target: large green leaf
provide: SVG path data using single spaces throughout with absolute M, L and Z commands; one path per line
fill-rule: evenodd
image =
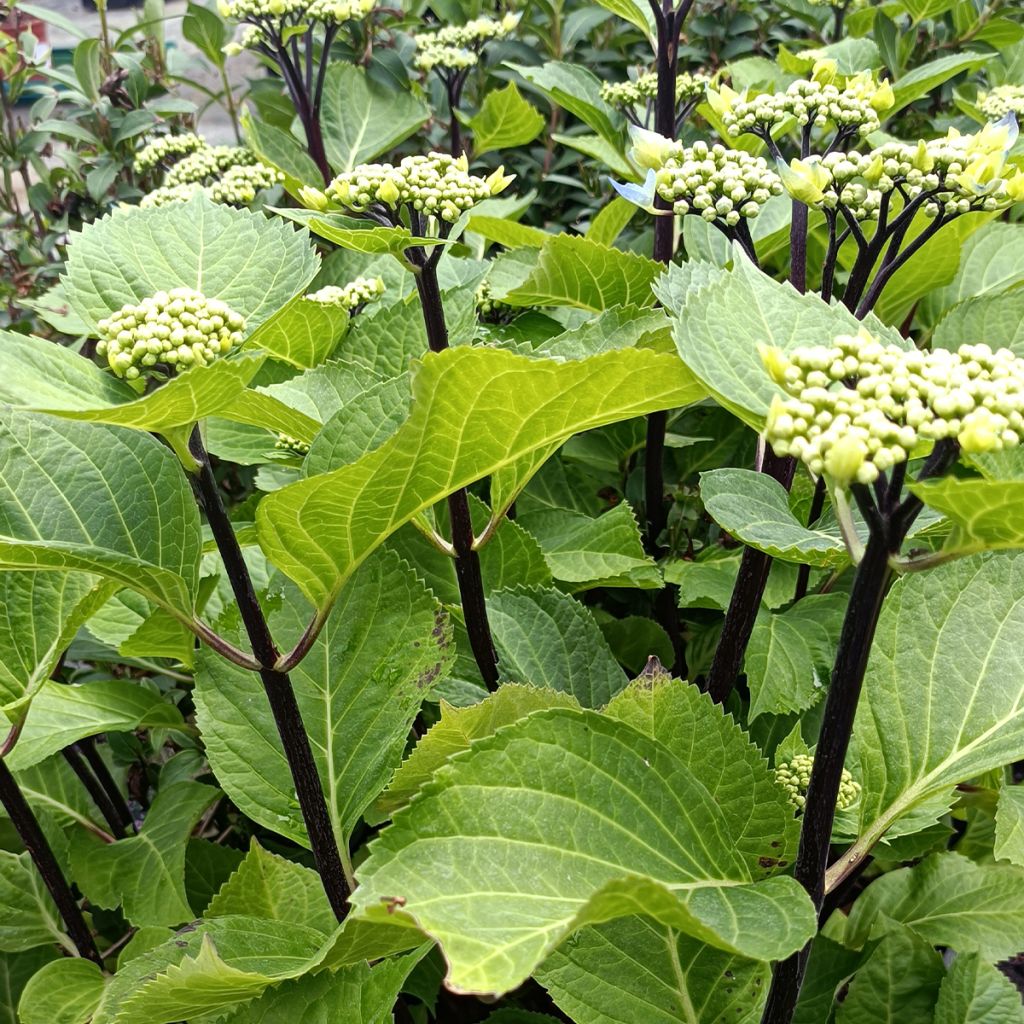
M 72 350 L 38 338 L 0 332 L 0 402 L 13 407 L 79 420 L 105 423 L 158 432 L 189 424 L 229 407 L 255 376 L 266 358 L 259 352 L 245 353 L 186 371 L 144 396 Z
M 662 266 L 646 257 L 605 246 L 584 237 L 561 234 L 550 238 L 541 247 L 537 263 L 527 276 L 508 291 L 494 293 L 503 303 L 516 306 L 568 306 L 599 312 L 617 306 L 650 306 L 654 301 L 651 285 Z
M 583 929 L 553 952 L 534 975 L 577 1024 L 621 1024 L 625 1021 L 658 1024 L 757 1024 L 766 993 L 769 970 L 766 964 L 728 954 L 645 917 L 634 916 Z
M 1010 980 L 978 954 L 957 955 L 941 984 L 935 1008 L 934 1024 L 1022 1024 L 1024 1017 L 1020 994 Z
M 69 302 L 91 327 L 110 313 L 162 290 L 184 286 L 221 300 L 245 318 L 247 330 L 252 331 L 312 281 L 320 262 L 306 232 L 294 228 L 283 219 L 212 202 L 200 191 L 187 202 L 147 208 L 121 206 L 71 237 L 65 282 Z
M 204 913 L 206 919 L 236 915 L 249 916 L 286 923 L 299 921 L 306 927 L 318 929 L 326 935 L 335 932 L 337 921 L 326 897 L 320 877 L 316 871 L 267 851 L 253 838 L 248 854 L 232 875 L 218 891 Z
M 252 1000 L 277 983 L 304 975 L 323 960 L 333 941 L 318 930 L 293 920 L 285 923 L 248 916 L 234 915 L 205 921 L 192 931 L 182 931 L 165 943 L 126 962 L 111 979 L 91 1024 L 168 1024 L 212 1014 Z
M 289 190 L 307 184 L 322 184 L 320 171 L 302 144 L 294 135 L 255 116 L 248 110 L 241 114 L 241 123 L 248 145 L 259 157 L 261 161 L 282 171 L 287 177 L 286 184 Z
M 604 639 L 589 609 L 568 595 L 553 589 L 523 588 L 499 592 L 488 599 L 488 616 L 497 653 L 499 670 L 504 680 L 545 686 L 572 694 L 584 707 L 601 707 L 626 685 L 627 679 Z
M 9 410 L 0 412 L 0 568 L 83 570 L 101 574 L 141 593 L 179 618 L 190 619 L 197 586 L 201 543 L 199 513 L 180 465 L 169 449 L 145 434 L 120 428 L 80 423 Z
M 465 347 L 426 356 L 413 375 L 411 413 L 399 430 L 377 449 L 348 466 L 294 484 L 264 498 L 256 514 L 260 544 L 271 561 L 297 582 L 316 605 L 327 605 L 361 561 L 402 524 L 464 485 L 517 464 L 534 453 L 549 451 L 576 432 L 659 409 L 688 404 L 703 394 L 688 371 L 674 357 L 629 349 L 570 363 L 537 360 L 500 351 Z M 527 471 L 516 480 L 519 488 L 530 478 Z M 495 416 L 502 424 L 502 431 L 494 432 Z
M 349 315 L 344 307 L 315 301 L 305 296 L 298 296 L 263 324 L 253 341 L 277 358 L 304 369 L 316 367 L 329 357 L 348 327 Z
M 450 653 L 450 634 L 436 601 L 393 552 L 384 552 L 367 563 L 344 591 L 308 656 L 290 675 L 322 779 L 332 822 L 343 847 L 364 809 L 373 801 L 401 760 L 409 730 L 430 685 L 439 678 Z M 307 842 L 304 824 L 294 794 L 294 785 L 274 722 L 253 674 L 226 664 L 211 652 L 202 652 L 197 660 L 195 699 L 198 719 L 212 768 L 228 795 L 247 814 L 265 826 L 303 844 Z M 294 587 L 288 586 L 270 609 L 270 629 L 282 645 L 297 642 L 312 612 Z
M 569 585 L 569 589 L 576 591 L 600 586 L 657 589 L 663 585 L 661 575 L 653 561 L 644 551 L 635 515 L 628 503 L 623 502 L 595 519 L 569 510 L 555 510 L 535 512 L 520 518 L 521 525 L 537 539 L 554 578 Z
M 38 946 L 60 944 L 70 951 L 74 948 L 64 934 L 61 919 L 27 852 L 19 855 L 0 849 L 0 950 L 7 952 L 18 952 Z
M 997 860 L 1005 860 L 1024 868 L 1024 786 L 1004 784 L 1000 789 L 995 818 L 995 834 L 993 854 Z
M 673 289 L 672 278 L 682 273 L 687 283 L 685 303 L 675 317 L 674 335 L 677 349 L 685 362 L 721 403 L 754 428 L 760 430 L 774 394 L 780 393 L 765 369 L 757 346 L 777 346 L 785 350 L 808 345 L 817 345 L 840 334 L 856 335 L 861 325 L 844 306 L 830 306 L 814 293 L 800 294 L 788 284 L 774 281 L 734 250 L 733 270 L 705 271 L 695 280 L 693 269 L 681 270 L 673 265 L 658 290 Z M 884 342 L 907 346 L 896 333 L 869 319 L 869 326 Z
M 321 121 L 328 160 L 336 173 L 350 170 L 359 164 L 368 162 L 386 153 L 417 130 L 429 117 L 429 110 L 424 102 L 410 91 L 386 89 L 372 80 L 361 66 L 342 61 L 329 63 L 326 73 Z
M 926 826 L 949 805 L 954 785 L 1024 756 L 1024 666 L 1019 640 L 1024 624 L 1024 554 L 997 553 L 972 557 L 898 580 L 886 599 L 874 642 L 855 724 L 852 768 L 864 787 L 859 807 L 859 846 L 867 849 L 893 827 L 896 835 Z
M 1019 356 L 1024 354 L 1024 290 L 1015 289 L 1010 291 L 987 294 L 965 300 L 952 307 L 936 326 L 932 338 L 933 347 L 955 350 L 962 344 L 975 344 L 984 342 L 994 349 L 1009 348 Z
M 6 760 L 13 771 L 29 767 L 83 738 L 109 731 L 129 731 L 147 728 L 172 728 L 183 725 L 181 712 L 158 693 L 128 680 L 102 680 L 82 685 L 65 685 L 54 682 L 45 682 L 31 704 L 18 744 Z
M 817 702 L 825 691 L 846 608 L 846 596 L 841 594 L 808 595 L 784 612 L 773 612 L 763 609 L 757 619 L 744 657 L 744 669 L 751 695 L 749 718 L 752 722 L 759 714 L 786 714 L 805 710 Z
M 125 916 L 136 926 L 181 924 L 194 918 L 184 890 L 185 851 L 188 838 L 202 813 L 220 795 L 215 788 L 183 780 L 159 791 L 138 834 L 112 843 L 105 843 L 86 833 L 77 833 L 72 846 L 72 862 L 75 879 L 92 902 L 101 907 L 112 909 L 123 903 Z
M 958 271 L 950 284 L 930 294 L 921 304 L 920 313 L 927 322 L 935 323 L 943 313 L 965 300 L 980 296 L 995 296 L 1019 285 L 1024 278 L 1024 272 L 1021 268 L 1024 257 L 1024 231 L 1018 223 L 991 222 L 972 234 L 964 244 Z
M 967 553 L 991 549 L 1024 547 L 1024 480 L 1009 480 L 949 477 L 912 485 L 910 489 L 930 507 L 948 518 L 953 525 L 944 545 L 950 552 Z M 992 465 L 999 467 L 999 462 L 992 461 Z
M 424 736 L 395 773 L 387 789 L 377 801 L 374 810 L 376 821 L 384 820 L 409 802 L 412 798 L 452 756 L 468 749 L 473 740 L 492 735 L 499 728 L 517 721 L 536 711 L 557 707 L 579 707 L 578 702 L 570 694 L 545 687 L 506 683 L 478 703 L 458 709 L 444 701 L 440 702 L 440 719 Z
M 19 953 L 0 953 L 0 1024 L 18 1024 L 17 1008 L 21 993 L 34 974 L 47 963 L 62 956 L 52 947 L 34 947 L 36 948 Z
M 772 803 L 753 808 L 754 788 L 745 768 L 722 764 L 707 782 L 665 746 L 631 726 L 588 711 L 540 711 L 476 743 L 466 755 L 453 759 L 373 843 L 353 898 L 358 914 L 371 919 L 414 922 L 440 941 L 449 965 L 448 985 L 458 991 L 503 992 L 518 985 L 563 940 L 584 925 L 641 913 L 721 949 L 761 959 L 783 956 L 802 945 L 814 931 L 813 911 L 805 894 L 790 877 L 765 878 L 793 818 L 777 789 Z M 681 754 L 696 738 L 683 736 Z M 773 786 L 761 761 L 762 781 Z
M 20 1024 L 87 1024 L 101 999 L 104 987 L 104 975 L 100 967 L 88 960 L 76 957 L 57 960 L 46 965 L 29 981 L 22 995 L 18 1010 Z
M 544 127 L 545 118 L 521 95 L 514 81 L 500 89 L 491 90 L 487 93 L 478 113 L 467 121 L 473 133 L 474 153 L 477 158 L 487 152 L 525 145 L 537 137 Z
M 83 623 L 106 599 L 113 586 L 93 575 L 82 573 L 0 571 L 0 711 L 15 717 L 21 707 L 49 677 L 60 657 Z
M 957 75 L 974 69 L 988 61 L 986 55 L 968 52 L 939 57 L 920 65 L 898 79 L 893 85 L 894 105 L 884 112 L 885 118 L 891 118 L 908 105 Z
M 848 563 L 849 557 L 838 529 L 809 528 L 801 523 L 790 509 L 788 492 L 775 480 L 766 474 L 739 468 L 724 468 L 701 473 L 701 497 L 708 512 L 722 528 L 744 543 L 785 561 L 824 567 L 841 567 Z
M 912 1021 L 928 1022 L 944 973 L 942 959 L 930 944 L 909 928 L 890 925 L 887 932 L 855 976 L 836 1014 L 836 1024 L 901 1024 Z
M 600 95 L 600 80 L 591 72 L 581 65 L 558 62 L 549 62 L 539 67 L 511 64 L 507 65 L 554 102 L 579 118 L 608 142 L 617 146 L 621 143 L 623 119 L 620 114 L 605 102 Z
M 392 1011 L 404 982 L 423 954 L 413 954 L 402 957 L 382 960 L 372 967 L 363 962 L 331 972 L 325 971 L 282 984 L 265 993 L 262 997 L 227 1018 L 224 1024 L 324 1024 L 393 1024 Z
M 992 963 L 1024 949 L 1024 869 L 1008 864 L 979 864 L 957 853 L 943 852 L 929 857 L 917 865 L 890 872 L 875 880 L 857 900 L 846 922 L 842 941 L 855 949 L 863 945 L 880 917 L 906 925 L 932 945 L 946 946 L 963 953 L 978 952 Z

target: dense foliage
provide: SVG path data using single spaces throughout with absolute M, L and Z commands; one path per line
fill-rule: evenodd
M 1002 0 L 562 2 L 487 11 L 451 0 L 392 9 L 363 0 L 227 0 L 183 15 L 191 53 L 165 45 L 163 6 L 150 0 L 137 25 L 91 38 L 56 15 L 22 4 L 0 37 L 0 207 L 5 308 L 0 365 L 0 1024 L 429 1024 L 669 1024 L 1024 1024 L 1018 958 L 1024 950 L 1024 233 L 1024 16 Z M 201 63 L 223 88 L 205 90 L 231 126 L 230 145 L 203 137 L 203 112 L 178 92 Z M 38 16 L 79 37 L 70 65 L 56 63 L 29 28 Z M 233 60 L 259 69 L 241 89 Z

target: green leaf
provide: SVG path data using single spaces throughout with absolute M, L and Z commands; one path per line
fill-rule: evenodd
M 213 10 L 189 1 L 186 13 L 182 21 L 182 35 L 192 43 L 217 67 L 225 63 L 224 45 L 231 39 L 231 29 Z
M 0 572 L 0 712 L 15 717 L 20 708 L 46 681 L 79 628 L 106 599 L 113 587 L 95 576 L 83 573 L 37 572 Z
M 995 296 L 1019 285 L 1024 279 L 1022 264 L 1024 257 L 1024 233 L 1017 224 L 992 222 L 973 233 L 963 245 L 958 272 L 950 284 L 928 295 L 921 304 L 919 314 L 925 321 L 934 323 L 944 313 L 965 300 L 982 296 Z M 965 338 L 964 341 L 988 340 L 983 338 Z
M 465 231 L 478 234 L 489 241 L 495 242 L 508 248 L 528 247 L 540 249 L 547 241 L 553 237 L 550 233 L 538 228 L 502 218 L 470 213 Z
M 376 822 L 385 820 L 407 804 L 415 795 L 451 757 L 468 749 L 473 740 L 492 735 L 501 727 L 517 721 L 536 711 L 557 707 L 573 708 L 580 705 L 570 694 L 544 687 L 505 683 L 483 700 L 468 707 L 457 708 L 444 701 L 440 703 L 440 720 L 427 732 L 395 773 L 386 791 L 378 798 L 373 811 Z
M 157 692 L 138 683 L 125 680 L 102 680 L 80 685 L 65 685 L 50 681 L 44 683 L 32 701 L 22 733 L 16 746 L 6 760 L 14 771 L 32 766 L 83 738 L 110 731 L 127 731 L 150 728 L 173 728 L 184 725 L 181 713 Z
M 123 206 L 71 236 L 65 279 L 68 301 L 93 330 L 97 322 L 128 303 L 134 304 L 159 291 L 186 286 L 223 301 L 245 318 L 247 331 L 252 331 L 310 283 L 320 262 L 306 232 L 296 230 L 283 219 L 215 203 L 199 192 L 187 202 L 147 208 Z
M 544 686 L 571 694 L 585 707 L 601 707 L 626 685 L 626 677 L 607 645 L 590 611 L 570 596 L 553 589 L 523 588 L 498 592 L 488 599 L 488 617 L 498 658 L 499 671 L 503 680 Z
M 653 560 L 645 553 L 634 512 L 627 502 L 623 502 L 596 518 L 566 510 L 536 511 L 521 519 L 521 525 L 538 540 L 554 579 L 570 584 L 569 589 L 579 591 L 599 586 L 657 589 L 663 585 L 661 576 Z
M 140 432 L 63 420 L 9 410 L 0 413 L 0 568 L 82 570 L 102 574 L 142 593 L 180 619 L 190 618 L 198 582 L 201 539 L 198 510 L 176 457 L 164 445 Z
M 450 632 L 435 599 L 392 552 L 383 552 L 364 566 L 343 592 L 309 654 L 290 675 L 318 765 L 334 829 L 343 846 L 364 809 L 373 801 L 401 760 L 410 727 L 431 684 L 441 676 L 450 652 Z M 304 845 L 307 839 L 290 772 L 269 708 L 258 693 L 254 695 L 252 674 L 226 664 L 212 652 L 203 651 L 197 659 L 195 698 L 198 722 L 214 774 L 236 805 L 257 822 Z M 283 647 L 298 641 L 312 613 L 294 587 L 286 587 L 268 616 L 272 631 Z
M 806 596 L 786 611 L 775 613 L 764 610 L 758 615 L 745 655 L 744 668 L 751 693 L 749 720 L 753 721 L 760 714 L 784 714 L 803 711 L 815 704 L 825 691 L 846 608 L 846 596 L 841 594 L 830 593 Z
M 91 1024 L 169 1024 L 231 1008 L 261 995 L 270 986 L 305 974 L 322 961 L 332 942 L 319 931 L 294 921 L 284 923 L 245 916 L 231 916 L 202 922 L 194 931 L 183 931 L 165 943 L 128 961 L 111 979 Z
M 656 40 L 657 32 L 651 9 L 636 0 L 598 0 L 601 6 L 622 18 L 640 30 L 652 43 Z
M 841 567 L 848 563 L 849 557 L 838 529 L 809 528 L 800 523 L 790 509 L 788 491 L 766 474 L 744 469 L 726 468 L 701 473 L 701 497 L 707 511 L 722 528 L 746 544 L 784 561 L 823 567 Z
M 521 95 L 514 81 L 502 88 L 488 92 L 478 113 L 467 121 L 473 133 L 474 151 L 476 157 L 495 150 L 502 150 L 523 145 L 532 141 L 539 135 L 545 124 L 545 118 Z
M 352 169 L 357 165 L 371 161 L 392 149 L 415 132 L 429 118 L 429 110 L 425 103 L 410 91 L 385 89 L 368 76 L 361 66 L 339 61 L 328 65 L 325 79 L 321 120 L 327 156 L 336 174 Z
M 262 997 L 226 1019 L 225 1024 L 305 1024 L 393 1024 L 392 1011 L 404 983 L 422 955 L 414 954 L 398 958 L 383 960 L 371 967 L 364 962 L 332 972 L 323 972 L 280 985 L 265 993 Z
M 19 855 L 0 849 L 0 950 L 7 952 L 18 952 L 45 945 L 59 944 L 70 952 L 73 948 L 63 932 L 63 925 L 57 910 L 27 852 Z
M 427 355 L 414 371 L 410 417 L 384 444 L 352 464 L 292 485 L 267 496 L 256 511 L 260 545 L 273 563 L 298 583 L 313 602 L 323 608 L 366 556 L 405 522 L 459 488 L 485 476 L 522 465 L 524 457 L 551 451 L 574 433 L 658 409 L 686 405 L 702 394 L 678 359 L 630 348 L 575 362 L 557 363 L 494 350 L 465 347 Z M 540 465 L 532 462 L 505 491 L 505 497 L 513 497 Z M 493 430 L 495 410 L 500 410 L 503 428 L 498 437 Z M 509 407 L 508 395 L 517 396 L 516 407 Z
M 941 984 L 935 1008 L 934 1024 L 1022 1024 L 1024 1017 L 1020 994 L 1008 978 L 977 954 L 961 954 L 956 957 Z
M 61 956 L 54 948 L 37 947 L 31 950 L 14 954 L 0 953 L 0 1024 L 18 1024 L 17 1007 L 21 993 L 30 979 L 42 966 Z
M 286 175 L 286 184 L 291 192 L 306 184 L 322 185 L 322 176 L 316 164 L 299 141 L 292 134 L 257 117 L 247 110 L 241 114 L 241 123 L 247 143 L 263 162 L 276 168 Z
M 894 105 L 884 112 L 884 117 L 889 120 L 911 103 L 929 93 L 943 83 L 963 72 L 974 70 L 989 60 L 985 54 L 969 53 L 939 57 L 920 65 L 898 79 L 893 85 Z
M 943 547 L 950 552 L 967 553 L 991 549 L 1024 547 L 1024 514 L 1021 503 L 1024 498 L 1024 480 L 989 480 L 978 478 L 946 477 L 911 485 L 910 490 L 931 508 L 948 518 L 954 526 Z
M 1005 784 L 1000 788 L 995 818 L 995 841 L 993 853 L 997 860 L 1010 862 L 1020 867 L 1024 867 L 1024 786 Z
M 881 941 L 855 976 L 836 1014 L 836 1024 L 903 1024 L 910 1021 L 930 1021 L 939 986 L 944 976 L 942 958 L 917 934 L 907 927 L 893 927 L 883 937 Z
M 27 983 L 17 1010 L 21 1024 L 87 1024 L 100 1001 L 104 988 L 104 974 L 96 964 L 82 958 L 64 958 L 47 964 Z
M 107 844 L 85 833 L 76 834 L 71 853 L 75 879 L 92 902 L 109 910 L 123 904 L 125 916 L 136 926 L 176 925 L 192 919 L 193 913 L 187 901 L 184 885 L 185 852 L 188 838 L 201 815 L 220 794 L 215 788 L 184 780 L 159 791 L 138 835 Z
M 686 302 L 674 318 L 674 337 L 680 356 L 719 402 L 756 430 L 761 430 L 773 396 L 780 392 L 767 373 L 758 350 L 758 345 L 778 346 L 785 351 L 801 346 L 821 344 L 821 340 L 843 334 L 856 335 L 862 326 L 844 306 L 829 306 L 815 293 L 799 294 L 787 283 L 775 282 L 740 255 L 734 255 L 732 270 L 702 271 L 703 282 L 692 288 L 695 270 L 680 271 L 673 265 L 658 287 L 673 290 L 672 278 L 682 272 L 686 282 Z M 868 326 L 885 343 L 908 345 L 897 335 L 869 317 Z
M 600 95 L 600 80 L 591 72 L 580 65 L 558 62 L 549 62 L 538 68 L 506 62 L 507 66 L 518 73 L 551 100 L 583 121 L 604 139 L 617 147 L 621 144 L 623 117 L 605 102 Z
M 931 855 L 915 866 L 892 871 L 875 880 L 856 901 L 846 923 L 843 942 L 855 949 L 863 945 L 880 916 L 907 926 L 931 945 L 947 946 L 961 953 L 979 952 L 985 959 L 994 962 L 1014 954 L 1024 947 L 1024 869 L 1005 864 L 978 864 L 957 853 L 945 852 Z
M 936 325 L 932 338 L 933 347 L 955 350 L 962 344 L 975 344 L 983 341 L 993 348 L 1009 348 L 1019 356 L 1024 354 L 1024 290 L 1015 290 L 986 294 L 959 302 L 950 309 Z
M 253 838 L 247 856 L 217 893 L 205 911 L 204 917 L 209 919 L 234 915 L 251 916 L 285 923 L 299 921 L 306 927 L 317 929 L 326 935 L 334 933 L 338 922 L 327 900 L 320 877 L 316 871 L 267 851 Z
M 611 247 L 625 228 L 631 222 L 637 211 L 634 205 L 619 195 L 611 200 L 594 216 L 586 233 L 587 239 L 596 243 Z
M 313 233 L 343 248 L 368 255 L 392 255 L 404 265 L 408 266 L 404 253 L 409 247 L 444 245 L 435 238 L 415 236 L 405 227 L 374 226 L 374 222 L 336 213 L 325 213 L 319 214 L 314 211 L 298 209 L 272 208 L 273 212 L 305 226 Z
M 661 268 L 660 264 L 642 256 L 601 245 L 591 239 L 563 234 L 551 237 L 541 248 L 537 265 L 526 278 L 504 294 L 495 294 L 501 301 L 513 306 L 568 306 L 599 312 L 615 306 L 649 306 L 655 301 L 650 287 Z
M 803 945 L 814 931 L 814 914 L 806 894 L 790 877 L 767 878 L 753 850 L 769 853 L 778 833 L 760 834 L 766 811 L 739 819 L 719 803 L 718 795 L 668 749 L 629 726 L 587 711 L 544 710 L 475 743 L 468 753 L 451 761 L 371 845 L 352 899 L 358 915 L 374 920 L 410 920 L 439 940 L 449 965 L 448 986 L 456 991 L 501 993 L 517 986 L 562 941 L 584 925 L 641 913 L 717 947 L 760 959 L 784 956 Z M 559 884 L 537 889 L 538 879 L 556 879 Z M 724 787 L 739 794 L 733 778 Z
M 700 942 L 645 917 L 634 916 L 583 929 L 547 958 L 535 975 L 561 1009 L 580 1024 L 619 1024 L 625 1020 L 654 1024 L 757 1024 L 770 975 L 766 964 L 737 957 Z
M 898 579 L 886 599 L 876 633 L 854 729 L 852 769 L 862 785 L 859 813 L 860 847 L 869 848 L 894 825 L 893 834 L 911 833 L 933 822 L 949 805 L 954 785 L 1018 759 L 1024 751 L 1024 674 L 1021 670 L 1019 637 L 1024 623 L 1024 554 L 998 553 L 972 557 Z
M 344 307 L 316 302 L 304 296 L 297 296 L 262 326 L 253 342 L 277 358 L 304 369 L 318 366 L 329 357 L 348 328 L 349 314 Z

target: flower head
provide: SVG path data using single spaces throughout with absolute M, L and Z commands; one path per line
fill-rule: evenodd
M 128 304 L 98 323 L 99 340 L 96 347 L 97 353 L 105 357 L 115 375 L 134 380 L 147 370 L 162 368 L 167 372 L 207 365 L 241 344 L 245 324 L 243 318 L 220 300 L 209 298 L 190 288 L 178 288 L 168 292 L 162 291 L 135 304 Z
M 775 769 L 776 780 L 786 791 L 790 801 L 797 809 L 804 810 L 806 803 L 806 796 L 815 759 L 811 755 L 797 754 L 788 761 L 778 764 Z M 843 768 L 837 802 L 837 809 L 846 810 L 858 801 L 862 789 L 847 770 Z
M 480 17 L 460 25 L 447 25 L 435 30 L 418 33 L 416 37 L 417 49 L 415 64 L 421 71 L 428 72 L 435 69 L 458 70 L 470 67 L 478 63 L 480 53 L 487 43 L 507 37 L 518 25 L 521 15 L 509 12 L 500 19 Z
M 209 147 L 203 137 L 191 132 L 178 135 L 165 135 L 155 138 L 136 153 L 133 164 L 136 173 L 143 174 L 162 164 L 167 165 L 186 155 Z
M 380 278 L 358 277 L 344 286 L 328 285 L 304 296 L 305 300 L 328 306 L 339 306 L 355 314 L 370 302 L 379 298 L 385 291 L 384 281 Z
M 907 460 L 919 443 L 954 437 L 967 452 L 991 452 L 1018 445 L 1024 433 L 1024 361 L 1007 349 L 993 351 L 986 345 L 963 345 L 955 352 L 944 350 L 922 352 L 883 345 L 864 330 L 858 336 L 840 336 L 830 345 L 795 349 L 785 355 L 769 349 L 762 355 L 773 379 L 779 382 L 789 397 L 776 396 L 766 422 L 766 436 L 777 454 L 799 457 L 815 475 L 826 474 L 842 488 L 854 483 L 869 484 L 895 464 Z

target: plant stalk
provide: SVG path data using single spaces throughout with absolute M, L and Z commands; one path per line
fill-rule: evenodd
M 0 801 L 12 824 L 21 839 L 55 904 L 79 956 L 93 962 L 102 968 L 103 962 L 90 930 L 68 883 L 36 818 L 4 760 L 0 759 Z
M 289 766 L 313 855 L 328 899 L 339 921 L 347 915 L 349 888 L 342 858 L 332 825 L 316 763 L 289 675 L 274 667 L 280 656 L 257 596 L 239 544 L 221 497 L 211 463 L 196 426 L 189 441 L 189 449 L 199 468 L 192 478 L 194 490 L 205 513 L 226 570 L 254 654 L 260 666 L 259 671 Z
M 476 549 L 467 489 L 461 488 L 448 496 L 447 501 L 451 525 L 455 567 L 463 613 L 472 651 L 484 682 L 490 691 L 497 690 L 499 677 L 497 658 L 489 623 L 479 555 Z M 415 276 L 429 347 L 432 352 L 441 352 L 449 347 L 448 331 L 433 256 L 425 258 L 421 255 Z
M 751 636 L 771 566 L 771 557 L 753 547 L 745 547 L 721 634 L 705 684 L 706 691 L 715 703 L 724 704 L 741 669 L 745 652 Z M 788 457 L 778 457 L 767 444 L 759 471 L 769 475 L 789 490 L 795 470 L 795 460 Z
M 116 839 L 125 838 L 124 822 L 116 807 L 85 761 L 77 743 L 64 748 L 62 752 L 65 759 L 86 790 L 107 823 L 111 834 Z

